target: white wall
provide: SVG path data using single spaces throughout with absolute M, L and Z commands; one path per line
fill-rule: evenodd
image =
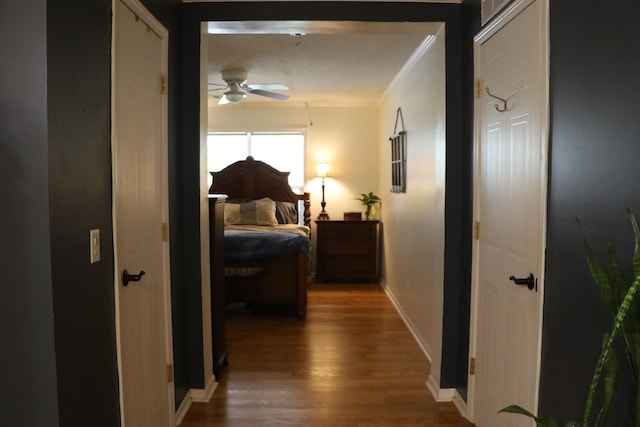
M 325 180 L 325 191 L 326 209 L 332 219 L 342 219 L 344 211 L 364 211 L 357 200 L 352 200 L 362 193 L 372 191 L 379 194 L 378 106 L 331 107 L 327 106 L 317 107 L 311 106 L 307 109 L 304 105 L 290 107 L 273 102 L 253 106 L 249 103 L 209 107 L 209 131 L 228 131 L 232 130 L 255 131 L 286 130 L 302 130 L 306 132 L 306 185 L 305 190 L 311 192 L 311 208 L 312 220 L 316 218 L 321 209 L 321 181 L 315 178 L 318 162 L 325 160 L 329 163 L 334 179 Z M 315 236 L 314 223 L 312 222 L 312 236 Z
M 384 227 L 384 245 L 383 282 L 410 324 L 421 345 L 431 358 L 431 384 L 439 385 L 442 347 L 442 329 L 444 266 L 444 222 L 445 164 L 445 45 L 443 28 L 421 55 L 394 84 L 381 103 L 380 114 L 380 187 L 384 188 L 382 216 Z M 406 193 L 390 193 L 390 143 L 388 139 L 393 134 L 397 108 L 401 106 L 408 141 Z M 398 121 L 398 132 L 402 127 Z

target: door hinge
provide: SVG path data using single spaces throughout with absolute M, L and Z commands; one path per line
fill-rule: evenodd
M 167 379 L 168 383 L 172 383 L 174 380 L 174 375 L 173 366 L 172 364 L 168 364 L 167 367 Z
M 471 375 L 475 375 L 475 364 L 476 360 L 475 358 L 471 358 L 469 362 L 469 374 Z
M 161 226 L 161 231 L 162 241 L 164 242 L 168 242 L 169 238 L 169 234 L 168 223 L 164 222 L 163 222 Z
M 479 221 L 475 221 L 474 223 L 473 230 L 473 236 L 474 240 L 480 240 L 480 223 Z
M 167 93 L 167 76 L 166 74 L 162 74 L 161 77 L 160 88 L 160 92 L 163 96 L 164 95 Z
M 482 81 L 478 79 L 476 80 L 475 81 L 475 97 L 479 99 L 480 98 L 482 97 L 482 88 L 481 90 L 482 85 Z

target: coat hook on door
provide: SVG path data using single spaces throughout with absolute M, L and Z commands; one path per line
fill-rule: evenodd
M 503 103 L 503 107 L 502 108 L 497 104 L 495 104 L 495 109 L 500 112 L 505 112 L 507 109 L 507 100 L 499 97 L 491 93 L 488 87 L 486 87 L 486 91 L 489 96 L 493 98 L 498 100 Z

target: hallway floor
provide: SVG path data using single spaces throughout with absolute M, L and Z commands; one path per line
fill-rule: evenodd
M 229 351 L 229 364 L 209 404 L 193 403 L 180 427 L 219 426 L 223 427 L 294 426 L 321 427 L 368 427 L 389 426 L 468 427 L 473 425 L 462 418 L 452 403 L 436 403 L 425 385 L 429 371 L 428 361 L 381 288 L 370 284 L 315 284 L 309 288 L 307 319 L 303 320 L 282 316 L 230 315 L 227 320 L 227 339 Z

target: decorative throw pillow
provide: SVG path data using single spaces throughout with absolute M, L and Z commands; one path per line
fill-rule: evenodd
M 225 202 L 225 204 L 235 204 L 246 203 L 252 201 L 252 199 L 242 198 L 234 198 L 236 199 L 227 198 Z
M 267 225 L 271 226 L 277 224 L 275 213 L 276 209 L 276 203 L 272 200 L 268 198 L 255 200 L 244 203 L 230 204 L 225 205 L 225 225 Z
M 298 213 L 296 207 L 294 203 L 281 201 L 276 201 L 276 217 L 278 224 L 298 224 Z

